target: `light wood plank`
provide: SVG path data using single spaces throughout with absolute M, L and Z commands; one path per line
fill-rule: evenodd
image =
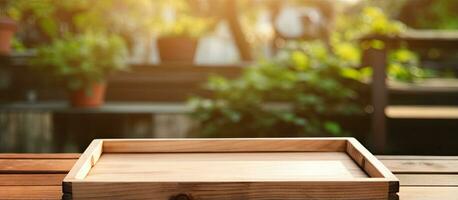
M 386 167 L 387 167 L 394 173 L 447 173 L 454 174 L 458 173 L 458 160 L 382 160 Z
M 399 197 L 395 194 L 399 192 L 399 181 L 397 177 L 374 156 L 361 144 L 355 139 L 351 137 L 347 144 L 347 152 L 358 165 L 368 174 L 372 177 L 381 177 L 387 180 L 389 184 L 389 194 L 395 196 L 389 198 L 393 198 L 397 199 Z
M 406 155 L 378 155 L 376 156 L 379 160 L 383 161 L 384 160 L 458 160 L 458 156 L 424 156 Z
M 248 139 L 242 139 L 227 138 L 223 139 L 153 139 L 130 139 L 116 140 L 104 139 L 103 152 L 108 153 L 145 153 L 149 152 L 153 153 L 164 152 L 168 153 L 173 152 L 302 152 L 306 151 L 333 152 L 342 152 L 346 150 L 347 138 L 270 138 Z
M 103 154 L 97 163 L 91 170 L 84 181 L 105 181 L 122 182 L 126 181 L 177 182 L 245 182 L 280 181 L 307 181 L 313 179 L 326 179 L 333 180 L 337 179 L 346 180 L 352 180 L 352 178 L 367 178 L 367 175 L 360 168 L 346 153 L 338 152 L 308 152 L 304 153 L 172 153 L 128 154 Z
M 64 180 L 66 182 L 70 180 L 79 179 L 83 179 L 87 174 L 90 170 L 96 163 L 100 157 L 102 153 L 103 147 L 103 141 L 101 140 L 97 140 L 97 139 L 92 141 L 90 145 L 88 147 L 80 157 L 71 169 L 67 175 Z
M 458 200 L 458 187 L 401 187 L 401 189 L 399 195 L 401 200 Z
M 27 153 L 21 154 L 23 153 L 0 153 L 0 159 L 74 159 L 76 162 L 76 159 L 78 159 L 80 155 L 79 153 L 40 153 L 34 154 L 36 153 Z
M 449 185 L 455 185 L 457 180 L 456 170 L 453 170 L 454 164 L 447 170 L 448 162 L 455 162 L 456 157 L 418 156 L 376 156 L 389 167 L 392 167 L 401 173 L 410 173 L 408 174 L 396 174 L 401 180 L 401 190 L 400 195 L 402 200 L 444 199 L 451 200 L 458 199 L 458 187 Z M 36 186 L 0 186 L 0 199 L 60 199 L 61 195 L 61 186 L 46 187 Z M 12 182 L 19 174 L 0 174 L 0 185 L 8 180 L 8 176 L 11 176 Z M 418 169 L 416 165 L 420 165 L 422 169 L 421 173 L 455 173 L 455 174 L 415 174 Z M 43 179 L 36 179 L 36 181 L 46 183 L 49 174 L 43 174 Z M 411 185 L 427 185 L 433 186 L 414 187 Z M 19 184 L 24 181 L 23 177 L 19 177 Z M 26 158 L 27 155 L 19 154 L 21 158 Z M 49 155 L 52 157 L 58 157 L 59 154 Z M 48 158 L 37 155 L 40 159 Z M 428 169 L 428 166 L 432 166 L 432 169 Z M 412 164 L 415 167 L 411 168 Z M 436 187 L 440 185 L 442 187 Z M 409 170 L 409 168 L 414 170 Z
M 413 29 L 409 29 L 409 30 L 400 34 L 399 37 L 403 39 L 424 40 L 442 41 L 443 40 L 447 41 L 453 44 L 453 43 L 458 41 L 458 32 L 454 30 L 446 30 L 426 29 L 419 30 Z
M 0 186 L 0 199 L 5 200 L 22 200 L 31 199 L 38 200 L 36 199 L 49 200 L 54 199 L 56 200 L 61 199 L 62 194 L 61 190 L 61 186 Z
M 418 119 L 458 119 L 458 107 L 450 106 L 388 106 L 385 110 L 387 117 L 392 118 Z
M 347 146 L 347 152 L 360 167 L 364 169 L 366 173 L 367 173 L 372 177 L 381 177 L 389 179 L 390 181 L 397 182 L 398 180 L 388 168 L 384 166 L 382 162 L 381 162 L 374 156 L 355 139 L 351 138 L 348 143 Z
M 458 174 L 399 174 L 395 175 L 400 179 L 401 186 L 453 186 L 458 187 Z
M 167 200 L 172 196 L 182 193 L 186 193 L 192 195 L 193 199 L 206 200 L 232 200 L 236 199 L 251 200 L 263 200 L 292 199 L 315 199 L 358 200 L 366 199 L 375 200 L 386 200 L 388 195 L 386 192 L 388 189 L 387 183 L 379 182 L 371 182 L 367 183 L 359 182 L 347 182 L 336 185 L 334 182 L 302 182 L 286 183 L 282 182 L 244 183 L 240 182 L 236 183 L 151 183 L 144 182 L 132 183 L 117 183 L 113 184 L 107 183 L 89 183 L 75 182 L 73 185 L 73 196 L 74 200 L 88 199 L 92 198 L 107 199 L 144 199 Z
M 70 168 L 74 165 L 75 161 L 74 159 L 0 159 L 0 173 L 30 173 L 37 172 L 60 173 L 64 173 L 68 172 Z
M 395 92 L 414 93 L 422 92 L 435 93 L 446 93 L 444 92 L 454 93 L 458 92 L 458 80 L 454 78 L 450 79 L 444 78 L 433 78 L 429 79 L 423 80 L 422 81 L 415 83 L 405 83 L 397 81 L 390 81 L 388 82 L 389 88 L 390 90 Z
M 63 174 L 0 174 L 0 186 L 61 186 L 66 173 L 61 173 Z

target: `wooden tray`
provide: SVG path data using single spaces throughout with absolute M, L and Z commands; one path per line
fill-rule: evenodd
M 321 199 L 358 200 L 375 199 L 379 200 L 398 199 L 399 181 L 391 172 L 356 140 L 352 138 L 273 138 L 269 139 L 106 139 L 94 140 L 75 164 L 63 182 L 63 199 L 139 199 L 172 200 L 273 200 Z

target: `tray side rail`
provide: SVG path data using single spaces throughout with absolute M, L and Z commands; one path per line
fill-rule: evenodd
M 380 178 L 384 178 L 389 184 L 389 192 L 392 199 L 398 198 L 397 194 L 399 191 L 400 184 L 399 183 L 399 179 L 386 167 L 362 145 L 354 138 L 348 139 L 347 150 L 348 155 L 361 167 L 370 177 Z
M 121 199 L 125 198 L 134 199 L 147 199 L 168 200 L 178 196 L 186 196 L 184 199 L 207 200 L 217 199 L 221 200 L 240 199 L 249 200 L 272 199 L 320 199 L 353 200 L 367 199 L 376 200 L 390 200 L 387 193 L 388 185 L 385 181 L 352 181 L 338 182 L 330 180 L 328 181 L 286 182 L 188 182 L 184 183 L 164 182 L 91 182 L 87 183 L 79 182 L 74 182 L 72 187 L 75 193 L 72 199 Z
M 92 167 L 94 166 L 101 156 L 103 149 L 103 140 L 97 139 L 92 141 L 88 147 L 80 157 L 64 179 L 62 183 L 62 188 L 63 194 L 62 199 L 72 199 L 72 194 L 73 190 L 72 181 L 84 179 L 87 175 Z
M 103 152 L 110 153 L 194 153 L 207 153 L 230 152 L 345 152 L 347 147 L 347 142 L 349 138 L 251 138 L 253 139 L 247 138 L 240 139 L 234 138 L 226 139 L 156 139 L 152 140 L 146 139 L 125 139 L 121 140 L 111 139 L 104 139 Z

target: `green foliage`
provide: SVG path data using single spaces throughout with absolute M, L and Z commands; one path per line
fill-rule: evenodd
M 369 35 L 383 35 L 394 36 L 403 32 L 407 28 L 400 22 L 392 20 L 384 14 L 383 10 L 377 7 L 368 6 L 363 8 L 358 12 L 350 14 L 346 13 L 341 14 L 336 20 L 336 25 L 337 31 L 333 33 L 333 39 L 336 40 L 351 41 L 358 40 L 362 37 Z
M 334 50 L 346 47 L 336 47 L 329 51 L 321 41 L 295 43 L 274 59 L 261 61 L 254 66 L 246 69 L 240 78 L 231 80 L 218 76 L 211 77 L 206 88 L 214 93 L 214 97 L 209 99 L 197 97 L 191 100 L 191 104 L 194 110 L 193 117 L 198 120 L 201 126 L 199 130 L 199 136 L 235 137 L 252 136 L 260 137 L 265 136 L 309 136 L 325 134 L 332 135 L 343 135 L 348 134 L 333 117 L 337 116 L 347 116 L 364 113 L 363 108 L 365 103 L 361 102 L 360 93 L 361 83 L 357 80 L 363 72 L 355 68 L 354 62 L 342 59 L 342 51 L 338 53 Z M 346 76 L 348 68 L 352 69 L 353 76 Z M 348 63 L 347 67 L 339 64 L 340 63 Z
M 156 1 L 146 0 L 99 0 L 95 1 L 91 0 L 83 0 L 85 8 L 84 12 L 80 12 L 73 17 L 74 24 L 81 30 L 86 31 L 107 31 L 126 34 L 149 34 L 155 29 L 154 24 L 154 18 L 157 18 L 158 6 Z
M 362 94 L 363 82 L 367 81 L 372 73 L 372 69 L 367 66 L 360 67 L 363 48 L 372 48 L 381 49 L 385 48 L 384 41 L 374 40 L 362 44 L 359 38 L 372 34 L 390 36 L 395 36 L 405 30 L 405 26 L 399 22 L 391 20 L 385 15 L 381 9 L 374 7 L 365 7 L 356 15 L 343 15 L 338 17 L 337 25 L 337 31 L 332 33 L 329 45 L 317 41 L 309 42 L 297 42 L 289 43 L 286 48 L 274 59 L 261 61 L 254 66 L 246 69 L 240 78 L 232 80 L 217 76 L 210 78 L 206 88 L 212 92 L 213 96 L 209 98 L 196 97 L 189 101 L 194 111 L 192 115 L 199 123 L 200 127 L 198 136 L 215 137 L 234 137 L 297 136 L 330 135 L 346 135 L 350 133 L 336 120 L 336 116 L 354 116 L 359 114 L 364 115 L 365 100 Z M 406 48 L 402 48 L 389 53 L 389 68 L 388 73 L 390 78 L 403 81 L 411 81 L 428 76 L 427 71 L 421 69 L 418 56 Z
M 385 35 L 393 35 L 398 34 L 405 30 L 405 25 L 397 21 L 390 20 L 386 15 L 380 8 L 374 7 L 365 7 L 362 12 L 362 16 L 360 18 L 361 22 L 359 27 L 361 32 L 366 33 Z
M 38 55 L 31 63 L 37 70 L 44 71 L 64 82 L 66 87 L 71 90 L 84 89 L 96 82 L 102 82 L 109 73 L 116 70 L 121 70 L 126 68 L 126 61 L 127 51 L 124 42 L 120 37 L 113 35 L 108 35 L 97 33 L 86 33 L 81 35 L 64 37 L 64 39 L 56 39 L 48 46 L 44 46 L 38 49 Z
M 393 51 L 389 54 L 388 58 L 389 60 L 388 73 L 392 79 L 407 82 L 413 82 L 417 80 L 433 76 L 434 72 L 430 70 L 422 69 L 420 66 L 420 61 L 418 55 L 409 50 L 405 48 L 401 48 Z
M 165 37 L 188 37 L 197 38 L 205 34 L 209 31 L 213 24 L 213 20 L 208 18 L 202 17 L 200 16 L 192 10 L 188 1 L 181 0 L 169 1 L 160 0 L 156 2 L 160 8 L 158 13 L 162 15 L 156 15 L 155 19 L 153 23 L 156 31 L 160 36 Z M 168 13 L 167 17 L 163 15 L 166 12 L 172 12 Z
M 454 30 L 458 29 L 458 1 L 454 0 L 410 0 L 405 6 L 404 13 L 401 13 L 401 19 L 406 21 L 409 25 L 415 28 L 424 29 L 443 29 Z
M 161 0 L 89 0 L 1 0 L 9 3 L 7 11 L 9 15 L 18 22 L 20 29 L 17 35 L 21 36 L 17 41 L 25 43 L 27 47 L 32 48 L 50 42 L 55 38 L 60 38 L 70 34 L 80 34 L 86 32 L 103 32 L 114 33 L 122 36 L 130 46 L 133 42 L 134 38 L 143 37 L 151 37 L 151 34 L 156 33 L 166 36 L 183 36 L 198 37 L 207 32 L 212 24 L 211 20 L 198 17 L 193 13 L 188 1 L 182 0 L 167 1 Z M 167 6 L 175 9 L 177 14 L 175 22 L 165 22 L 162 13 Z
M 64 0 L 11 0 L 12 4 L 8 10 L 8 14 L 19 23 L 20 31 L 34 31 L 38 36 L 39 43 L 48 42 L 56 38 L 62 37 L 68 34 L 80 34 L 86 32 L 105 32 L 114 33 L 125 36 L 134 34 L 146 34 L 152 32 L 154 23 L 151 19 L 155 17 L 155 1 L 145 0 Z
M 331 41 L 336 45 L 338 56 L 339 54 L 344 62 L 348 62 L 359 63 L 361 59 L 362 50 L 368 48 L 382 49 L 386 47 L 382 40 L 373 40 L 360 43 L 359 39 L 365 36 L 371 35 L 395 36 L 407 30 L 405 25 L 398 21 L 392 20 L 384 14 L 383 10 L 377 7 L 368 6 L 363 8 L 359 15 L 349 15 L 338 18 L 337 23 L 337 31 L 332 34 Z M 419 57 L 416 53 L 406 48 L 401 48 L 389 52 L 389 63 L 387 75 L 389 79 L 405 82 L 413 82 L 428 77 L 432 76 L 436 73 L 431 70 L 422 69 Z M 365 66 L 365 71 L 360 79 L 368 79 L 372 70 L 369 66 Z M 348 70 L 347 75 L 356 76 L 351 74 L 351 70 Z
M 15 52 L 26 52 L 27 48 L 25 47 L 23 43 L 16 38 L 13 38 L 11 42 L 11 46 L 13 50 L 14 49 Z
M 208 32 L 209 29 L 212 23 L 211 21 L 203 18 L 190 16 L 180 16 L 176 21 L 168 23 L 161 22 L 157 24 L 159 31 L 159 35 L 165 37 L 188 37 L 197 38 Z
M 426 15 L 421 15 L 420 22 L 423 27 L 433 28 L 440 29 L 451 29 L 453 30 L 458 29 L 458 15 L 457 11 L 458 7 L 458 2 L 455 0 L 442 0 L 438 1 L 433 1 L 433 2 L 430 8 L 427 12 L 430 16 L 428 19 Z
M 84 1 L 67 1 L 45 0 L 14 0 L 13 5 L 9 11 L 9 15 L 18 22 L 20 26 L 23 24 L 32 23 L 36 25 L 39 30 L 49 37 L 52 38 L 59 36 L 60 32 L 59 27 L 61 25 L 69 25 L 58 16 L 58 12 L 67 13 L 72 13 L 76 10 L 82 7 Z

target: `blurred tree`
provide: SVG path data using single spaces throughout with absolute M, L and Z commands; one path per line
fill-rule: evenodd
M 409 26 L 414 28 L 427 29 L 458 29 L 458 1 L 454 0 L 409 0 L 403 7 L 401 12 L 398 18 Z

